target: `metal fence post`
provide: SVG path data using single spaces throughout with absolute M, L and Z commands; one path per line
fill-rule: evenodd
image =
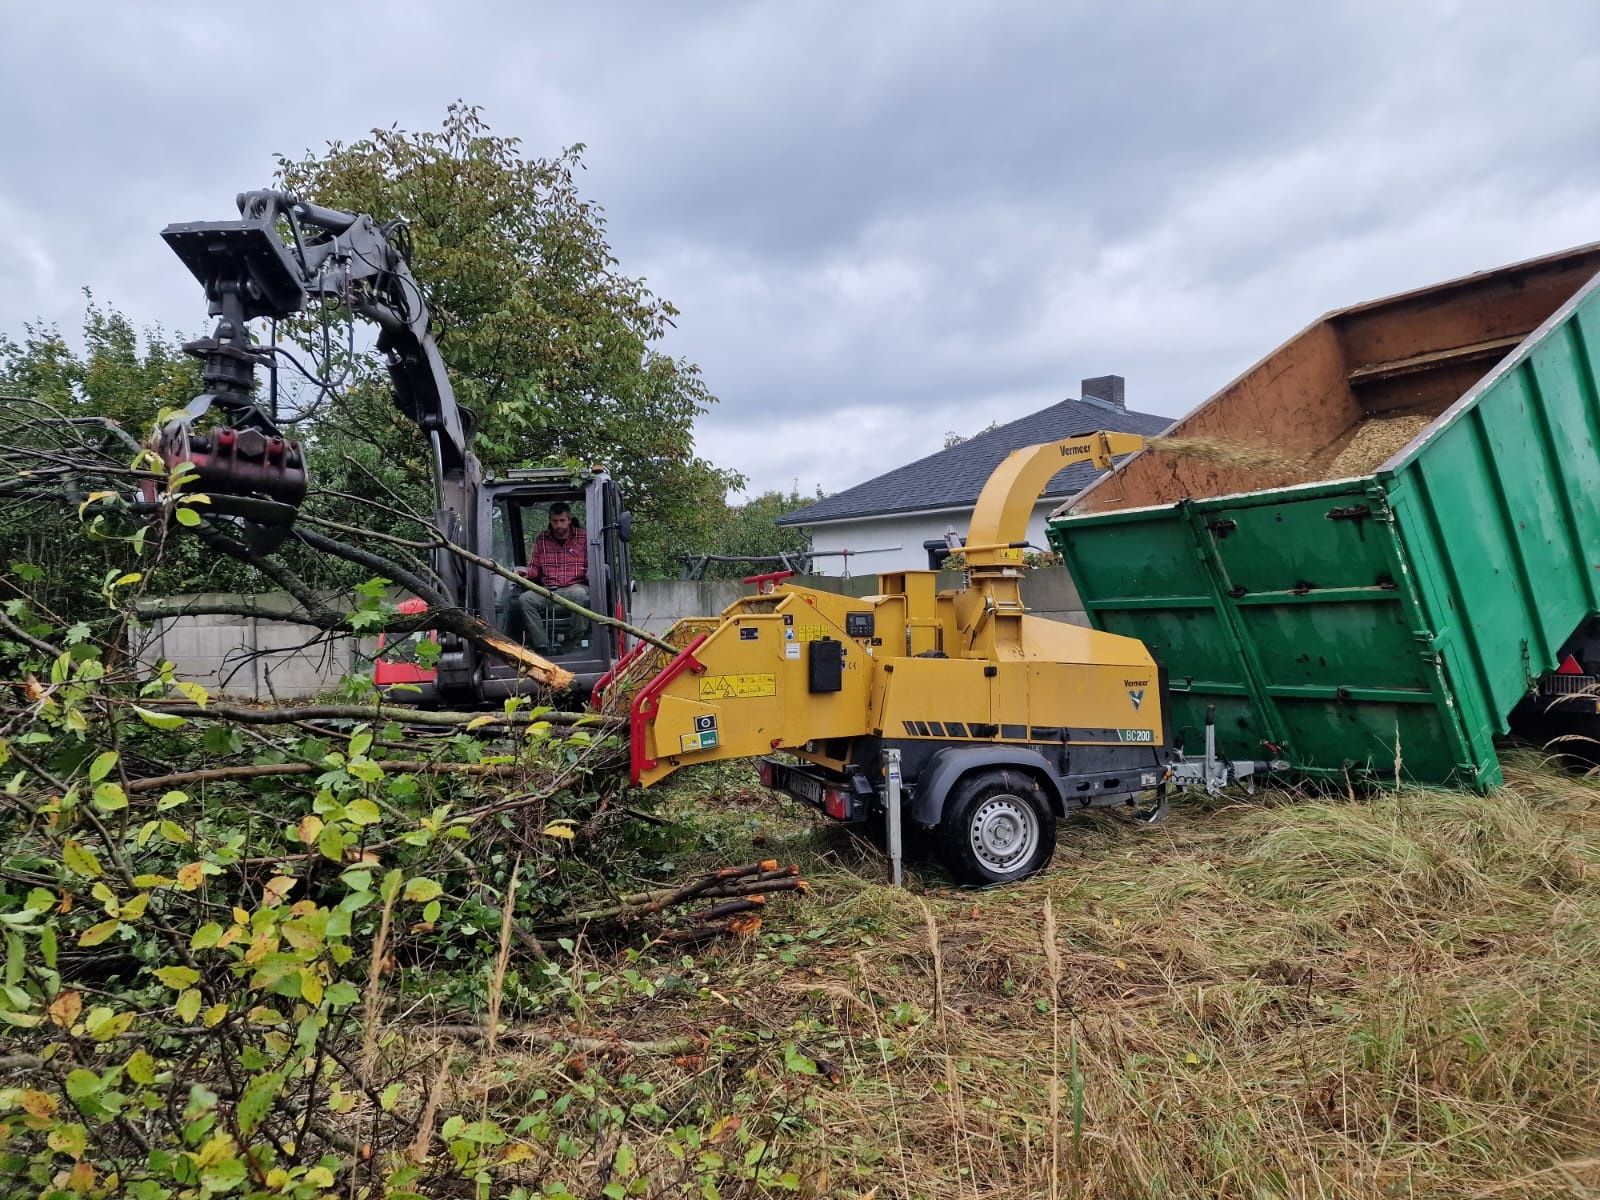
M 885 800 L 886 807 L 888 854 L 890 859 L 891 881 L 894 886 L 902 886 L 902 873 L 903 847 L 902 841 L 901 768 L 901 751 L 897 748 L 886 748 L 883 752 L 883 766 L 886 783 Z

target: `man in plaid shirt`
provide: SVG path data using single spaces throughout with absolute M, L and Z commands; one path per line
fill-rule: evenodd
M 589 604 L 587 569 L 588 549 L 584 530 L 574 522 L 569 504 L 559 501 L 549 506 L 548 527 L 536 537 L 523 575 L 555 593 L 585 607 Z M 543 595 L 525 589 L 517 596 L 517 605 L 527 637 L 536 651 L 546 654 L 573 652 L 589 635 L 589 619 L 562 607 Z M 547 632 L 547 618 L 553 612 L 571 617 L 561 647 L 553 646 Z

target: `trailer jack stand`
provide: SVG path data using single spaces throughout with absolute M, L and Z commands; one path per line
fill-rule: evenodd
M 890 863 L 890 882 L 898 888 L 903 882 L 903 829 L 901 751 L 897 748 L 885 748 L 883 752 L 882 764 L 885 782 L 885 797 L 887 837 L 887 850 Z

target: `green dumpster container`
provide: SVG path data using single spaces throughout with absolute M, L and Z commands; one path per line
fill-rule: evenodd
M 1538 679 L 1559 666 L 1570 638 L 1600 606 L 1600 243 L 1337 311 L 1314 323 L 1172 427 L 1169 437 L 1214 440 L 1221 453 L 1144 451 L 1099 480 L 1049 522 L 1049 541 L 1067 564 L 1095 627 L 1142 639 L 1169 671 L 1175 733 L 1186 750 L 1198 753 L 1207 706 L 1215 705 L 1219 748 L 1231 758 L 1283 757 L 1306 775 L 1335 779 L 1358 775 L 1488 787 L 1501 781 L 1494 740 Z M 1407 419 L 1423 429 L 1366 474 L 1327 480 L 1330 464 L 1380 422 Z M 1230 458 L 1226 447 L 1276 446 L 1286 461 L 1263 465 L 1259 453 Z

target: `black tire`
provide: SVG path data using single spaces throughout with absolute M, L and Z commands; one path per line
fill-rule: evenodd
M 1034 874 L 1048 864 L 1054 854 L 1058 821 L 1038 779 L 1024 770 L 990 769 L 972 773 L 959 780 L 946 799 L 938 834 L 942 856 L 949 870 L 962 883 L 983 886 L 1011 883 Z

